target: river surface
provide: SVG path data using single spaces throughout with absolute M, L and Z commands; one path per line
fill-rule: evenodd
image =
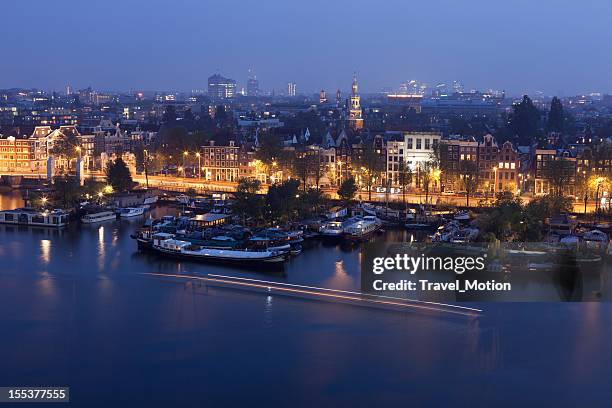
M 61 231 L 0 226 L 0 362 L 0 386 L 71 386 L 71 406 L 394 406 L 456 405 L 469 406 L 610 406 L 609 379 L 612 373 L 612 355 L 608 341 L 612 336 L 612 306 L 608 303 L 478 303 L 484 314 L 478 318 L 440 316 L 385 310 L 195 284 L 178 279 L 153 277 L 142 273 L 187 274 L 217 273 L 352 290 L 360 288 L 360 248 L 316 244 L 288 263 L 284 273 L 272 275 L 164 259 L 138 252 L 130 235 L 143 220 L 120 220 L 93 226 L 72 226 Z M 18 195 L 0 194 L 0 205 L 5 209 L 20 205 Z M 405 232 L 391 231 L 378 239 L 409 240 Z

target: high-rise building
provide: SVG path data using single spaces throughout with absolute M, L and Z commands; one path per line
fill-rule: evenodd
M 351 95 L 350 96 L 349 117 L 348 119 L 349 123 L 349 127 L 355 130 L 363 129 L 363 125 L 362 110 L 360 104 L 360 97 L 358 93 L 358 88 L 356 75 L 354 75 L 353 78 Z
M 258 96 L 259 94 L 259 81 L 255 78 L 257 77 L 250 77 L 247 82 L 247 86 L 246 93 L 247 96 Z
M 297 90 L 295 82 L 290 82 L 288 83 L 287 94 L 289 96 L 296 96 L 296 90 Z
M 214 100 L 220 100 L 232 98 L 235 96 L 236 88 L 236 81 L 232 79 L 226 78 L 218 74 L 214 74 L 208 78 L 208 96 Z
M 319 100 L 320 104 L 323 104 L 327 102 L 327 99 L 325 90 L 322 89 L 320 92 L 319 96 Z
M 336 93 L 336 104 L 339 109 L 342 105 L 342 97 L 340 89 L 338 89 Z

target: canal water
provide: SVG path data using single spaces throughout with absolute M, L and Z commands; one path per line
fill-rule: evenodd
M 451 404 L 461 401 L 470 406 L 609 406 L 608 384 L 612 369 L 612 356 L 607 339 L 612 335 L 612 306 L 608 303 L 475 303 L 483 312 L 482 317 L 472 318 L 393 311 L 195 284 L 177 279 L 152 277 L 143 273 L 184 274 L 212 273 L 352 290 L 360 288 L 360 247 L 315 244 L 290 261 L 282 274 L 252 273 L 237 269 L 167 260 L 138 252 L 130 235 L 143 220 L 120 220 L 93 226 L 72 226 L 61 231 L 0 226 L 0 386 L 70 386 L 73 406 L 352 406 Z M 2 209 L 19 206 L 19 195 L 0 195 Z M 378 240 L 409 240 L 404 231 L 389 231 Z M 158 208 L 156 216 L 172 210 Z

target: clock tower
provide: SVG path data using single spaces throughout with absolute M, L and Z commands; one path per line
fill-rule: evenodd
M 353 79 L 350 98 L 349 99 L 350 104 L 349 109 L 349 116 L 348 120 L 349 124 L 349 127 L 355 130 L 359 130 L 363 128 L 363 124 L 362 111 L 360 104 L 360 97 L 358 93 L 358 86 L 357 81 L 356 74 L 354 74 Z

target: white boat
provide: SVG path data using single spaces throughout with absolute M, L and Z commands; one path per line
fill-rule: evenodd
M 178 258 L 208 262 L 229 263 L 240 265 L 259 265 L 282 264 L 286 259 L 286 252 L 275 251 L 271 250 L 257 251 L 242 249 L 224 249 L 210 248 L 193 244 L 187 241 L 178 240 L 166 234 L 157 234 L 153 236 L 152 249 L 161 254 Z
M 353 240 L 364 240 L 369 238 L 373 234 L 381 228 L 382 224 L 378 218 L 374 216 L 368 215 L 344 227 L 344 233 L 348 239 Z
M 89 224 L 101 222 L 113 220 L 116 220 L 117 216 L 114 212 L 110 211 L 100 211 L 98 212 L 85 214 L 85 215 L 81 217 L 81 223 Z
M 118 213 L 121 218 L 127 218 L 139 216 L 144 214 L 145 208 L 143 207 L 130 207 L 126 208 L 123 208 L 119 209 Z
M 69 221 L 69 213 L 59 209 L 38 211 L 32 208 L 17 208 L 19 209 L 0 211 L 0 223 L 6 224 L 53 227 L 63 227 L 67 225 Z
M 338 221 L 329 221 L 324 224 L 320 229 L 320 233 L 323 237 L 332 238 L 339 238 L 343 236 L 344 230 L 342 222 Z
M 449 242 L 458 244 L 465 243 L 473 242 L 477 238 L 479 234 L 479 229 L 475 228 L 463 228 L 465 229 L 456 230 L 452 235 Z
M 151 196 L 145 198 L 143 204 L 145 205 L 149 205 L 149 206 L 157 203 L 158 199 L 158 196 Z

